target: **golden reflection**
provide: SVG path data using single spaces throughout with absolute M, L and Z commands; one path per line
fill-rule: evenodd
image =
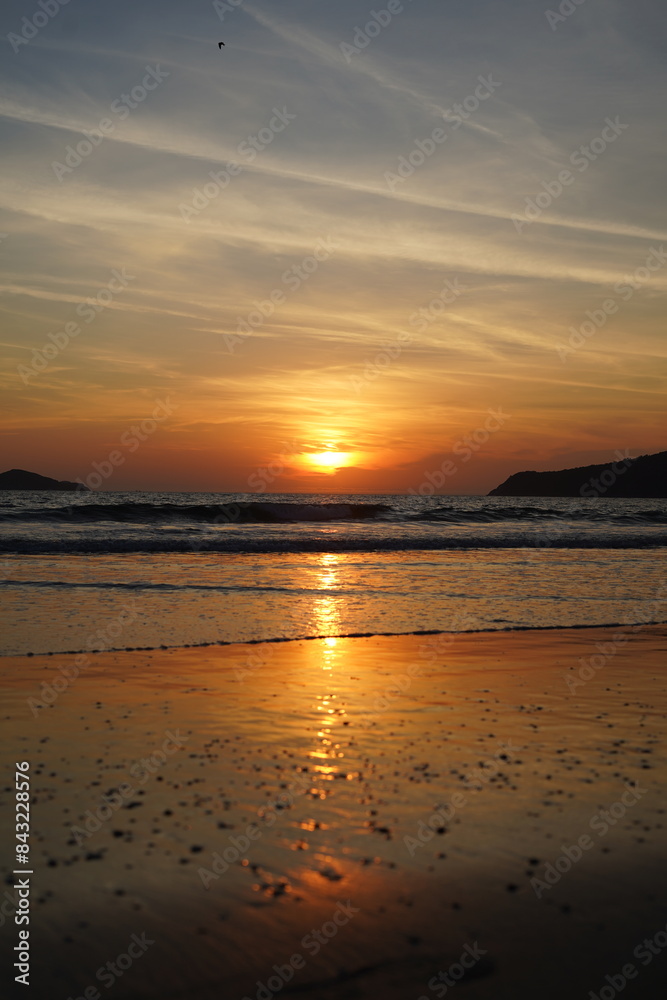
M 341 776 L 341 767 L 339 763 L 345 756 L 337 739 L 336 727 L 347 714 L 334 690 L 336 670 L 340 665 L 341 655 L 341 640 L 335 635 L 341 631 L 339 607 L 340 598 L 324 591 L 336 591 L 339 587 L 339 568 L 343 558 L 335 553 L 321 553 L 316 564 L 316 586 L 320 594 L 313 599 L 313 614 L 316 630 L 323 638 L 315 641 L 313 645 L 321 667 L 326 675 L 324 682 L 326 686 L 323 693 L 316 696 L 315 711 L 319 713 L 315 747 L 308 754 L 311 772 L 322 782 L 332 781 Z
M 328 636 L 325 641 L 323 669 L 331 669 L 336 659 L 335 650 L 337 641 L 335 635 L 341 631 L 338 599 L 331 593 L 323 593 L 313 599 L 313 615 L 318 635 Z M 334 553 L 322 553 L 319 557 L 319 563 L 316 567 L 317 576 L 316 587 L 318 591 L 329 591 L 338 589 L 339 583 L 339 570 L 340 557 Z
M 322 780 L 333 780 L 340 771 L 337 761 L 345 757 L 340 745 L 336 740 L 333 730 L 333 725 L 346 715 L 345 709 L 337 705 L 338 699 L 336 693 L 328 693 L 317 696 L 316 710 L 322 714 L 322 725 L 317 733 L 318 745 L 308 753 L 312 769 Z M 336 639 L 329 639 L 322 642 L 321 650 L 324 658 L 333 651 L 331 643 L 336 643 Z M 334 668 L 330 665 L 323 668 L 331 670 Z

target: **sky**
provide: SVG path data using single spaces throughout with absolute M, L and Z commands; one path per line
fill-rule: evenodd
M 664 193 L 667 20 L 660 0 L 566 0 L 550 7 L 539 0 L 407 0 L 388 3 L 243 0 L 185 3 L 172 0 L 102 3 L 6 0 L 2 12 L 0 225 L 3 423 L 0 464 L 71 480 L 97 475 L 101 489 L 484 494 L 515 471 L 568 467 L 663 450 L 664 437 L 667 210 Z

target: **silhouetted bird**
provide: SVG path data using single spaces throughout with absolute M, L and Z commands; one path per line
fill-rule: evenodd
M 219 48 L 224 46 L 226 44 L 223 42 L 219 42 Z

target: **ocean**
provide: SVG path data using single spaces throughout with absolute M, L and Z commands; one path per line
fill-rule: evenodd
M 139 649 L 355 635 L 503 630 L 649 624 L 667 621 L 667 500 L 413 496 L 162 493 L 46 493 L 4 492 L 0 504 L 0 577 L 5 612 L 0 654 L 81 652 L 111 649 Z

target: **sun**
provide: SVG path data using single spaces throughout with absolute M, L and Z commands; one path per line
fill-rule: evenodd
M 342 467 L 348 464 L 349 454 L 345 452 L 329 451 L 324 452 L 310 456 L 310 460 L 315 464 L 322 467 L 331 468 L 335 468 Z
M 307 475 L 322 475 L 332 477 L 340 470 L 358 464 L 361 453 L 351 449 L 341 450 L 341 444 L 335 436 L 327 435 L 309 446 L 312 450 L 302 451 L 292 456 L 294 464 L 298 469 Z M 320 450 L 315 450 L 319 446 Z
M 350 464 L 351 456 L 349 452 L 329 451 L 325 451 L 320 453 L 310 454 L 307 457 L 308 462 L 317 468 L 322 470 L 331 471 L 344 467 Z

